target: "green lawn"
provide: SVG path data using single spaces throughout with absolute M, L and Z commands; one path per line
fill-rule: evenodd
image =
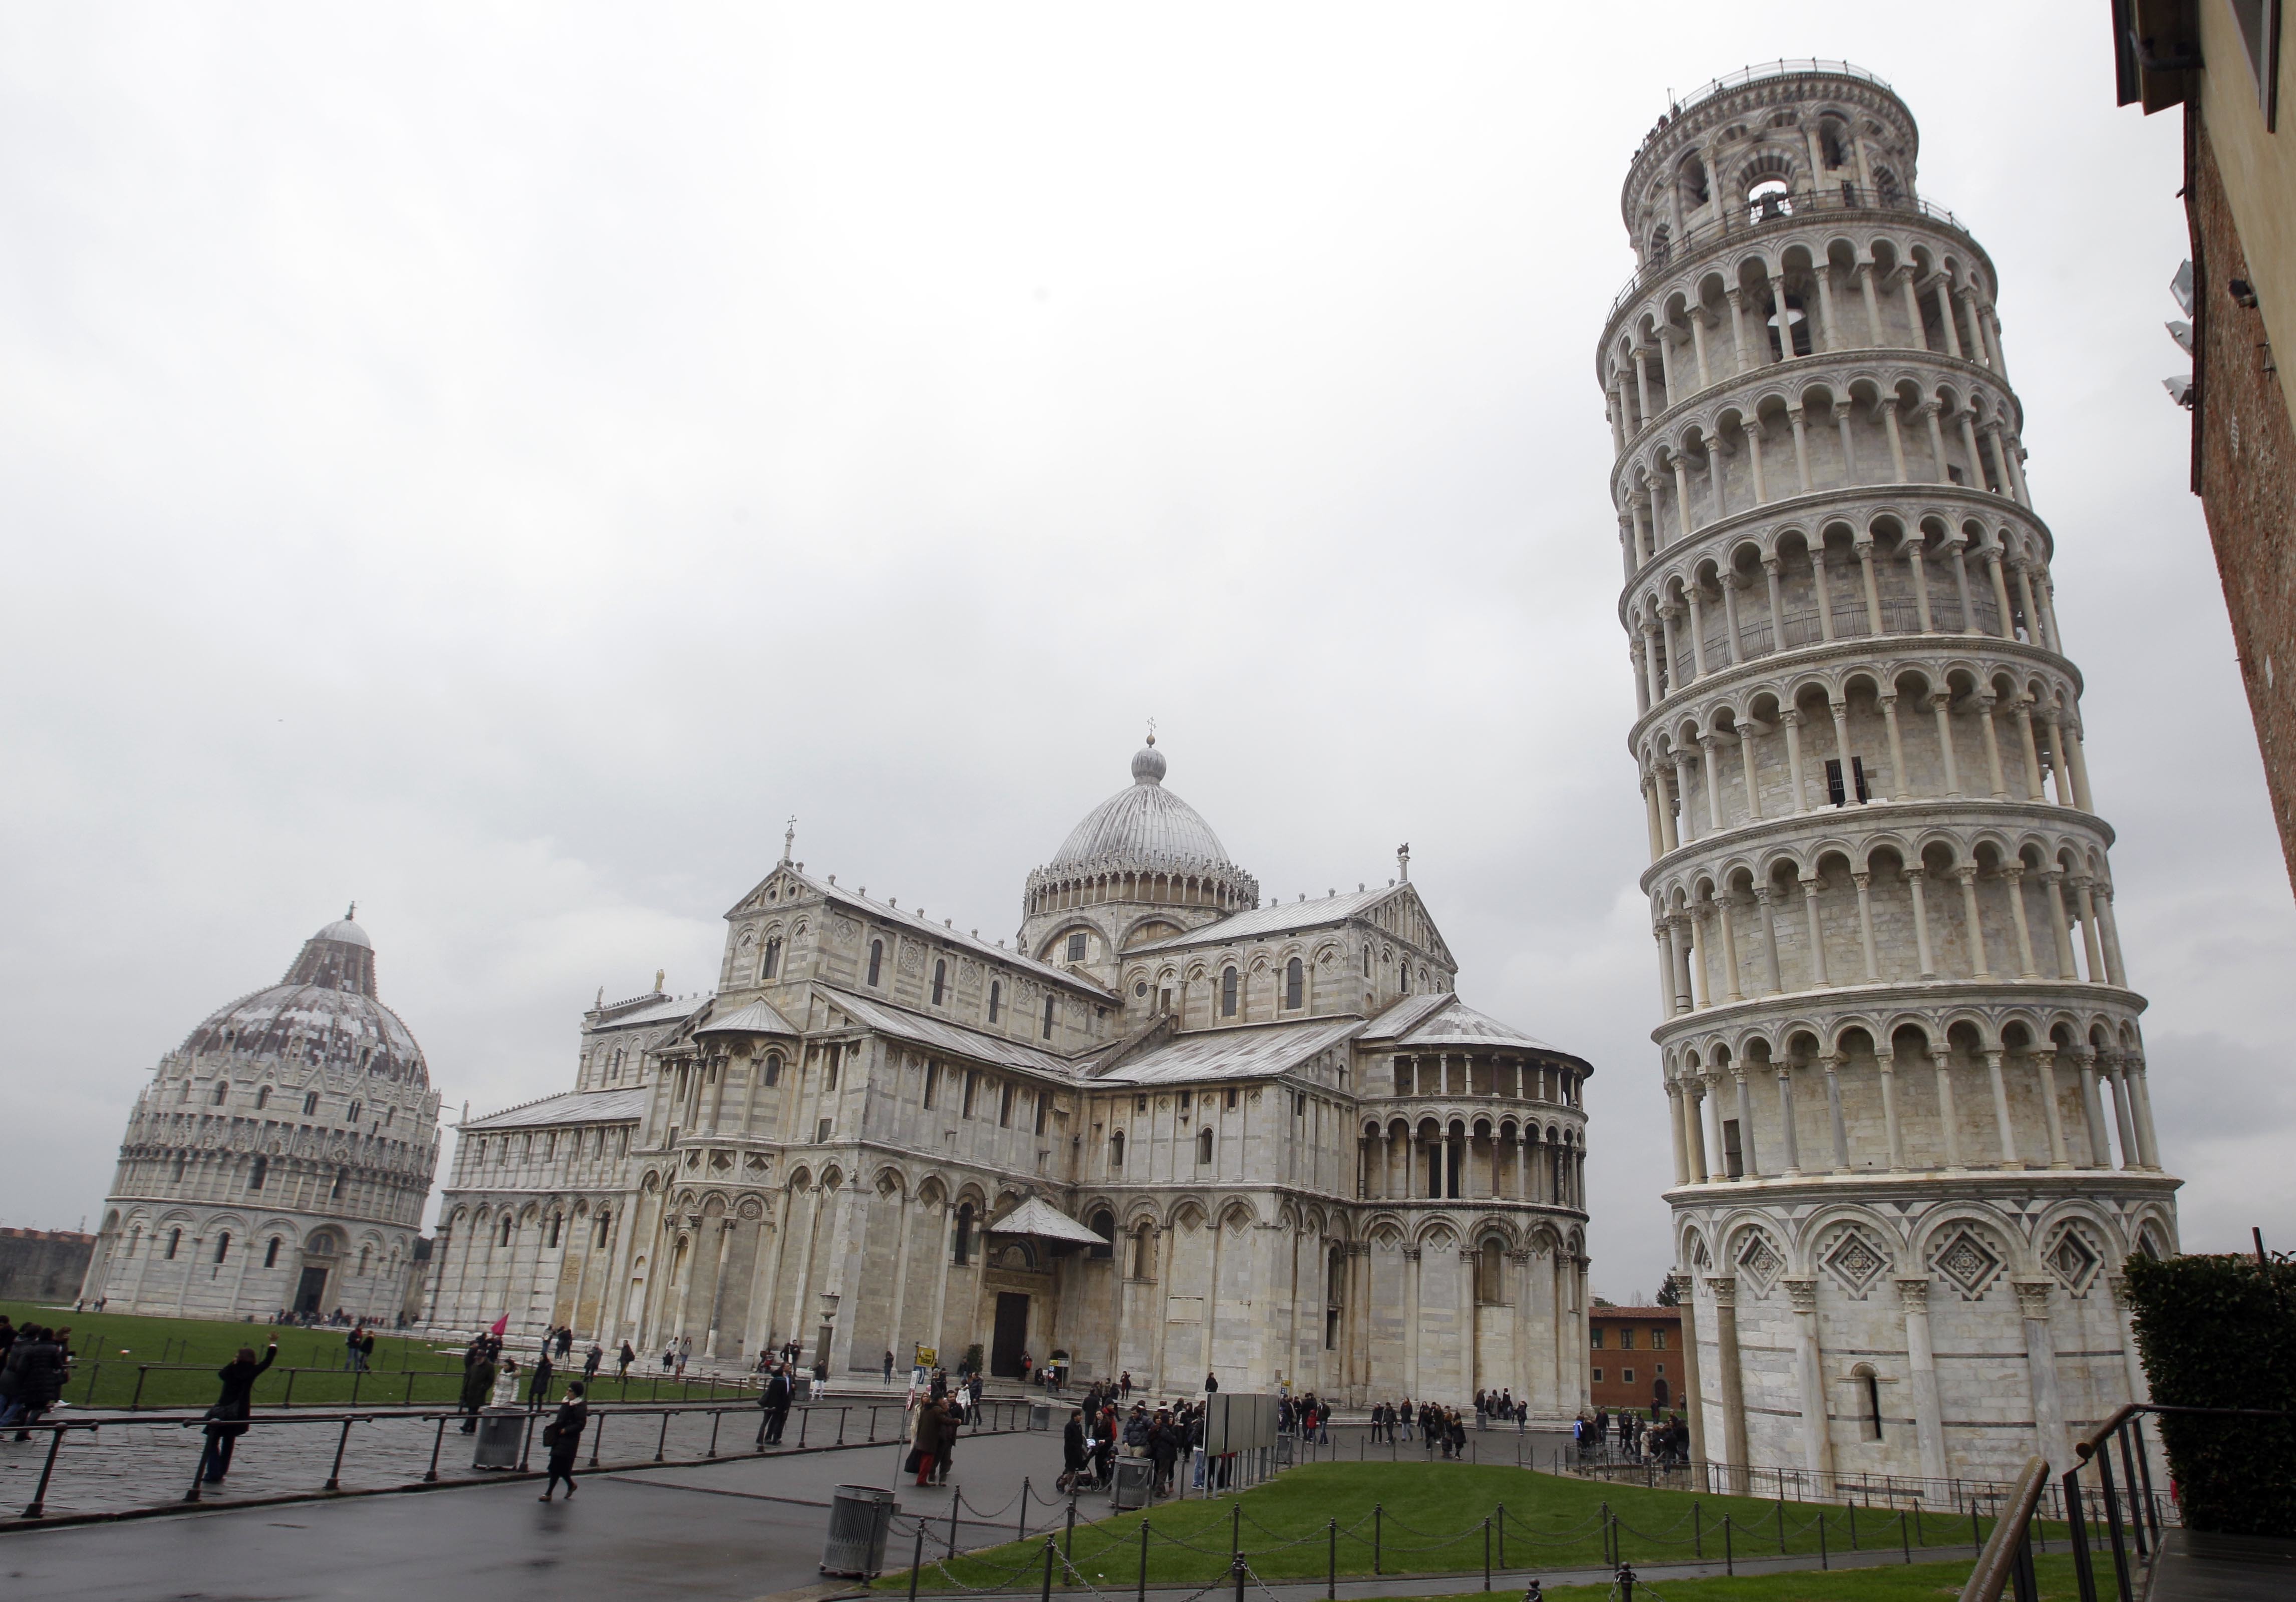
M 1479 1572 L 1484 1564 L 1487 1520 L 1494 1568 L 1563 1569 L 1606 1565 L 1605 1521 L 1615 1520 L 1615 1553 L 1634 1563 L 1817 1551 L 1900 1548 L 1898 1516 L 1877 1508 L 1855 1510 L 1839 1506 L 1786 1502 L 1766 1501 L 1593 1483 L 1517 1468 L 1452 1463 L 1390 1465 L 1333 1463 L 1303 1466 L 1240 1495 L 1210 1501 L 1190 1499 L 1078 1527 L 1070 1561 L 1095 1585 L 1138 1582 L 1144 1517 L 1149 1525 L 1148 1583 L 1205 1585 L 1227 1569 L 1229 1553 L 1239 1544 L 1252 1571 L 1266 1580 L 1322 1578 L 1333 1565 L 1341 1576 L 1382 1573 Z M 947 1565 L 947 1578 L 970 1587 L 1008 1582 L 1042 1563 L 1042 1537 L 1032 1529 L 1029 1540 L 964 1556 Z M 1970 1516 L 1927 1511 L 1906 1531 L 1913 1546 L 1943 1547 L 1972 1540 Z M 906 1571 L 880 1581 L 881 1588 L 906 1590 Z M 943 1584 L 940 1565 L 929 1564 L 925 1584 Z M 2046 1531 L 2053 1549 L 2062 1540 L 2060 1524 Z M 913 1548 L 888 1555 L 905 1563 Z
M 346 1370 L 345 1331 L 107 1313 L 78 1315 L 45 1305 L 0 1301 L 0 1310 L 20 1327 L 28 1321 L 70 1328 L 70 1343 L 77 1357 L 63 1399 L 72 1406 L 204 1409 L 217 1398 L 216 1371 L 246 1344 L 261 1353 L 268 1339 L 279 1340 L 280 1357 L 258 1384 L 253 1399 L 258 1407 L 450 1405 L 458 1399 L 462 1376 L 461 1347 L 377 1333 L 372 1371 L 357 1376 Z M 592 1394 L 601 1401 L 696 1399 L 738 1393 L 699 1378 L 685 1384 L 662 1377 L 657 1362 L 650 1374 L 643 1363 L 633 1366 L 626 1393 L 610 1362 Z M 530 1343 L 511 1349 L 524 1368 L 536 1350 Z M 571 1353 L 577 1373 L 584 1346 Z
M 1661 1579 L 1656 1588 L 1663 1602 L 1931 1602 L 1957 1595 L 1969 1577 L 1971 1564 L 1961 1562 L 1888 1565 L 1870 1569 L 1800 1572 L 1784 1574 L 1704 1580 Z M 2054 1554 L 2037 1559 L 2036 1571 L 2043 1602 L 2071 1602 L 2078 1592 L 2070 1556 Z M 1609 1585 L 1546 1587 L 1545 1595 L 1552 1602 L 1599 1602 L 1616 1594 Z M 1488 1602 L 1488 1594 L 1478 1591 L 1425 1602 Z

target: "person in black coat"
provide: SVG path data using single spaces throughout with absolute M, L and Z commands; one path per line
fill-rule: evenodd
M 1056 1489 L 1064 1495 L 1072 1491 L 1086 1462 L 1085 1416 L 1079 1409 L 1073 1411 L 1063 1430 L 1063 1453 L 1064 1471 L 1056 1482 Z
M 780 1444 L 792 1398 L 792 1386 L 786 1368 L 777 1368 L 767 1379 L 760 1392 L 761 1422 L 758 1442 L 760 1448 Z
M 569 1500 L 577 1491 L 573 1469 L 582 1434 L 586 1426 L 587 1411 L 583 1383 L 577 1381 L 568 1383 L 563 1400 L 552 1423 L 544 1429 L 544 1440 L 549 1452 L 546 1488 L 538 1501 L 549 1502 L 559 1480 L 564 1480 Z
M 551 1343 L 545 1340 L 540 1356 L 531 1374 L 528 1397 L 529 1411 L 537 1412 L 548 1405 L 554 1368 Z
M 274 1340 L 258 1363 L 251 1348 L 242 1347 L 234 1360 L 217 1372 L 223 1386 L 217 1402 L 207 1412 L 206 1442 L 200 1466 L 200 1476 L 206 1483 L 219 1483 L 230 1469 L 235 1439 L 246 1432 L 251 1410 L 251 1391 L 258 1378 L 277 1358 L 277 1343 Z
M 60 1398 L 67 1375 L 68 1351 L 61 1333 L 36 1325 L 27 1325 L 9 1350 L 4 1369 L 0 1369 L 0 1425 L 29 1425 Z M 29 1440 L 29 1432 L 19 1427 L 15 1440 Z

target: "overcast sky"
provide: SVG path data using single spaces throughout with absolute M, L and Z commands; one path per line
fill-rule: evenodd
M 996 936 L 1013 931 L 1023 876 L 1115 788 L 1152 714 L 1179 793 L 1281 897 L 1383 880 L 1402 840 L 1473 1004 L 1590 1058 L 1594 1282 L 1621 1301 L 1664 1271 L 1669 1152 L 1655 1056 L 1643 810 L 1622 738 L 1632 711 L 1594 340 L 1631 262 L 1616 200 L 1626 162 L 1673 92 L 1777 54 L 1850 58 L 1894 83 L 1921 120 L 1921 192 L 1960 214 L 1993 256 L 2038 507 L 2056 532 L 2059 613 L 2081 670 L 2095 793 L 2116 829 L 2120 918 L 2189 1248 L 2296 1242 L 2285 1013 L 2296 926 L 2177 410 L 2158 381 L 2185 364 L 2161 328 L 2185 243 L 2177 119 L 2114 109 L 2105 7 L 1751 7 L 748 6 L 28 7 L 0 12 L 0 636 L 6 1139 L 0 1222 L 69 1228 L 98 1213 L 127 1105 L 159 1059 L 212 1009 L 283 973 L 303 939 L 354 900 L 452 1117 L 563 1089 L 590 998 L 710 982 L 727 908 L 771 866 L 791 813 L 808 866 Z

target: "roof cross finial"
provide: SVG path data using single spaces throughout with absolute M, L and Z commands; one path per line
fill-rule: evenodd
M 795 815 L 791 815 L 787 822 L 784 837 L 784 850 L 781 863 L 785 866 L 791 862 L 796 819 Z
M 1157 726 L 1157 721 L 1152 716 L 1147 719 L 1147 730 L 1146 743 L 1150 746 L 1155 745 L 1155 732 Z

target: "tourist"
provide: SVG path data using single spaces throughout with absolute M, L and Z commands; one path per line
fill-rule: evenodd
M 1458 1409 L 1447 1409 L 1447 1455 L 1461 1461 L 1466 1458 L 1467 1436 L 1464 1419 Z
M 552 1343 L 545 1337 L 539 1358 L 532 1371 L 528 1394 L 529 1411 L 539 1412 L 548 1402 L 554 1366 L 552 1360 Z
M 594 1342 L 586 1355 L 583 1368 L 586 1395 L 589 1384 L 593 1383 L 605 1356 L 601 1345 Z
M 758 1442 L 760 1448 L 780 1444 L 791 1401 L 791 1384 L 786 1368 L 776 1366 L 768 1376 L 760 1392 L 761 1422 Z
M 513 1359 L 504 1357 L 500 1361 L 493 1384 L 490 1405 L 497 1408 L 514 1407 L 517 1402 L 517 1384 L 518 1366 Z
M 1133 1388 L 1133 1383 L 1128 1369 L 1121 1372 L 1118 1384 L 1119 1402 L 1128 1402 Z
M 1219 1388 L 1216 1374 L 1208 1372 L 1203 1389 L 1207 1396 L 1217 1393 Z
M 474 1434 L 480 1410 L 486 1404 L 496 1381 L 496 1363 L 490 1342 L 481 1336 L 473 1340 L 464 1355 L 465 1371 L 459 1399 L 459 1409 L 464 1416 L 460 1433 Z
M 889 1386 L 892 1380 L 894 1367 L 894 1356 L 890 1349 L 884 1351 L 882 1362 L 882 1380 Z
M 1180 1449 L 1181 1434 L 1168 1409 L 1160 1409 L 1147 1432 L 1146 1444 L 1148 1454 L 1153 1464 L 1152 1496 L 1160 1498 L 1169 1493 Z
M 206 1441 L 198 1472 L 200 1479 L 209 1484 L 220 1483 L 230 1469 L 235 1439 L 246 1432 L 251 1410 L 251 1391 L 257 1379 L 277 1357 L 277 1342 L 271 1340 L 259 1363 L 250 1347 L 241 1347 L 234 1360 L 217 1372 L 223 1385 L 217 1401 L 207 1410 Z
M 964 1421 L 953 1405 L 944 1403 L 943 1425 L 939 1439 L 939 1456 L 934 1468 L 933 1482 L 934 1485 L 944 1485 L 947 1483 L 955 1450 Z
M 559 1327 L 556 1338 L 556 1356 L 562 1360 L 569 1354 L 574 1337 L 570 1324 Z
M 0 1313 L 0 1362 L 4 1362 L 7 1354 L 17 1338 L 17 1332 L 7 1315 Z
M 347 1364 L 349 1370 L 355 1373 L 360 1371 L 364 1365 L 363 1338 L 365 1334 L 364 1325 L 355 1327 L 346 1337 Z
M 546 1487 L 539 1500 L 548 1503 L 559 1480 L 564 1480 L 569 1500 L 575 1492 L 574 1466 L 581 1435 L 586 1424 L 586 1388 L 581 1382 L 569 1382 L 563 1400 L 552 1423 L 544 1428 L 543 1440 L 549 1451 Z M 537 1374 L 549 1364 L 546 1351 L 542 1363 L 537 1366 Z
M 676 1371 L 678 1377 L 683 1378 L 693 1354 L 693 1342 L 691 1335 L 685 1335 L 678 1339 Z
M 626 1389 L 627 1372 L 635 1361 L 636 1355 L 629 1341 L 626 1338 L 620 1344 L 618 1355 L 618 1376 Z
M 661 1357 L 661 1365 L 664 1375 L 671 1374 L 676 1364 L 677 1350 L 675 1338 L 667 1341 Z
M 0 1426 L 18 1425 L 17 1441 L 29 1440 L 29 1432 L 20 1426 L 37 1422 L 41 1414 L 61 1396 L 67 1373 L 68 1349 L 63 1341 L 70 1328 L 59 1331 L 28 1324 L 10 1349 L 4 1369 L 0 1369 Z
M 1086 1465 L 1087 1450 L 1087 1437 L 1085 1426 L 1085 1415 L 1081 1409 L 1075 1409 L 1062 1430 L 1063 1471 L 1056 1479 L 1056 1491 L 1062 1494 L 1071 1494 L 1077 1488 L 1078 1478 Z

